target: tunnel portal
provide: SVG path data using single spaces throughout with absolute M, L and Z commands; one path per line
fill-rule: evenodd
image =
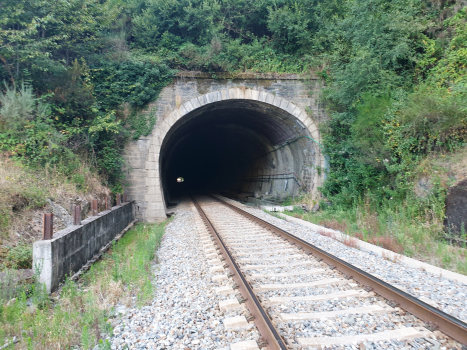
M 277 107 L 262 102 L 247 100 L 229 100 L 206 105 L 188 114 L 176 123 L 167 135 L 161 148 L 160 161 L 162 185 L 166 206 L 177 202 L 178 198 L 189 192 L 199 193 L 220 192 L 232 196 L 254 197 L 258 199 L 281 199 L 306 191 L 307 187 L 299 174 L 303 174 L 309 167 L 310 171 L 316 154 L 315 146 L 305 126 L 296 118 L 289 113 Z M 185 180 L 182 185 L 175 180 L 180 176 Z
M 190 191 L 196 193 L 216 192 L 235 198 L 257 202 L 264 200 L 276 200 L 305 193 L 316 194 L 323 177 L 324 158 L 319 142 L 320 138 L 317 126 L 320 116 L 319 101 L 302 81 L 294 77 L 287 80 L 281 75 L 281 80 L 269 78 L 262 80 L 226 80 L 186 78 L 175 80 L 173 84 L 164 88 L 159 97 L 148 109 L 148 113 L 156 111 L 157 122 L 151 134 L 127 145 L 125 155 L 127 162 L 128 198 L 136 201 L 137 217 L 142 220 L 152 222 L 166 217 L 166 210 Z

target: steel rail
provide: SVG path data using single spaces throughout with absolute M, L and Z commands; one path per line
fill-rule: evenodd
M 374 292 L 395 303 L 401 308 L 428 323 L 431 328 L 437 329 L 451 337 L 462 344 L 467 345 L 467 323 L 452 316 L 434 307 L 366 272 L 339 258 L 291 234 L 286 231 L 239 208 L 216 197 L 210 196 L 230 208 L 275 233 L 283 237 L 296 246 L 311 254 L 340 271 L 351 278 L 366 286 L 371 288 Z
M 240 292 L 245 300 L 246 307 L 254 318 L 254 321 L 263 339 L 265 340 L 267 348 L 271 350 L 286 350 L 287 348 L 284 341 L 272 323 L 242 272 L 227 248 L 222 239 L 216 230 L 204 211 L 194 197 L 191 198 L 197 210 L 208 229 L 215 240 L 222 254 L 229 269 L 233 275 L 232 277 L 238 287 Z

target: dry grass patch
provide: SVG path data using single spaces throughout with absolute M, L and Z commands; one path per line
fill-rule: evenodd
M 76 201 L 80 203 L 89 202 L 93 199 L 99 199 L 102 204 L 100 209 L 102 210 L 106 196 L 110 194 L 110 190 L 102 185 L 98 176 L 89 171 L 85 164 L 75 175 L 83 182 L 78 183 L 73 181 L 61 174 L 54 168 L 33 169 L 26 167 L 19 162 L 8 157 L 7 153 L 0 153 L 0 208 L 0 271 L 4 268 L 30 268 L 30 266 L 22 266 L 21 261 L 12 259 L 19 256 L 23 253 L 31 250 L 31 244 L 42 236 L 42 216 L 44 212 L 52 212 L 47 200 L 61 206 L 70 213 L 71 207 Z M 54 231 L 56 232 L 66 227 L 65 223 L 56 215 L 54 219 Z
M 339 221 L 330 219 L 332 220 L 323 220 L 318 222 L 319 225 L 335 230 L 342 232 L 346 232 L 348 227 L 346 220 Z

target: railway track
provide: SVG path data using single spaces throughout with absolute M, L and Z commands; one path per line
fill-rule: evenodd
M 218 294 L 238 294 L 237 300 L 226 300 L 221 308 L 237 307 L 239 301 L 245 304 L 250 313 L 249 317 L 242 316 L 225 320 L 224 325 L 232 328 L 245 326 L 249 322 L 254 321 L 262 337 L 258 342 L 243 345 L 243 349 L 265 347 L 269 349 L 322 348 L 342 347 L 352 349 L 380 348 L 385 349 L 463 349 L 462 344 L 467 344 L 467 324 L 425 303 L 304 241 L 230 204 L 213 197 L 203 196 L 192 200 L 207 230 L 201 236 L 207 258 L 212 265 L 211 272 L 216 273 L 212 280 L 219 282 Z

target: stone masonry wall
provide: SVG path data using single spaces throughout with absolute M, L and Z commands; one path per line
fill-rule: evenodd
M 125 156 L 128 165 L 127 178 L 129 182 L 128 193 L 129 199 L 135 201 L 137 217 L 145 221 L 155 221 L 166 217 L 165 212 L 165 206 L 159 173 L 159 152 L 162 141 L 158 139 L 160 134 L 166 135 L 173 122 L 174 111 L 183 110 L 186 103 L 207 94 L 233 88 L 250 89 L 261 92 L 265 92 L 286 101 L 285 105 L 296 105 L 305 115 L 306 121 L 298 117 L 313 134 L 314 139 L 320 143 L 320 138 L 317 126 L 326 116 L 319 99 L 321 85 L 318 79 L 314 77 L 303 79 L 295 75 L 262 75 L 246 74 L 236 77 L 222 77 L 222 79 L 212 79 L 203 75 L 196 75 L 190 76 L 180 76 L 175 78 L 172 83 L 165 87 L 161 92 L 158 99 L 147 108 L 148 112 L 156 110 L 157 121 L 152 134 L 146 137 L 142 137 L 137 141 L 129 143 L 125 150 Z M 319 173 L 305 170 L 304 175 L 311 179 L 313 189 L 318 187 L 321 181 Z M 319 153 L 320 162 L 319 166 L 323 166 L 323 156 Z M 155 139 L 160 144 L 155 144 Z

